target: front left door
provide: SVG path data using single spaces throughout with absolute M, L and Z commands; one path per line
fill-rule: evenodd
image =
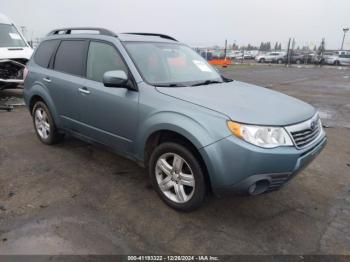
M 126 153 L 130 152 L 132 143 L 135 138 L 137 127 L 139 92 L 123 88 L 105 87 L 102 82 L 104 73 L 108 71 L 119 70 L 123 70 L 129 75 L 129 71 L 120 54 L 114 45 L 105 42 L 95 41 L 91 41 L 89 45 L 87 58 L 86 75 L 87 79 L 85 85 L 86 93 L 80 93 L 79 101 L 81 106 L 81 110 L 83 126 L 83 134 L 101 143 L 111 147 L 115 150 L 121 152 Z

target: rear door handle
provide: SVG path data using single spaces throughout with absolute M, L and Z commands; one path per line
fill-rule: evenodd
M 87 90 L 87 88 L 83 87 L 84 88 L 80 88 L 78 89 L 80 93 L 85 94 L 90 94 L 90 92 L 91 91 Z
M 51 81 L 48 77 L 44 77 L 43 80 L 44 81 L 48 83 L 51 83 Z

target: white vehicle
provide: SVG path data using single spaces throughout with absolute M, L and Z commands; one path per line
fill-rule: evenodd
M 23 77 L 25 65 L 30 58 L 33 52 L 32 48 L 29 45 L 13 22 L 4 15 L 0 13 L 0 90 L 6 88 L 13 88 L 18 86 L 23 83 Z
M 258 50 L 246 50 L 248 51 L 244 51 L 244 59 L 255 59 L 256 55 L 257 56 L 259 52 Z
M 327 64 L 340 66 L 341 65 L 350 65 L 350 54 L 342 54 L 338 55 L 334 54 L 336 55 L 329 56 L 326 58 L 325 59 L 325 63 Z
M 334 55 L 335 54 L 340 56 L 341 55 L 350 55 L 350 51 L 338 50 L 340 51 L 334 51 Z
M 273 63 L 277 63 L 282 64 L 284 61 L 286 54 L 285 52 L 270 52 L 268 53 L 259 55 L 255 57 L 255 60 L 260 63 L 264 63 L 266 62 Z
M 232 59 L 243 59 L 243 52 L 241 51 L 227 51 L 226 57 Z

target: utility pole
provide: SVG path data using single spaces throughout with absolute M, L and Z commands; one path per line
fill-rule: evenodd
M 227 40 L 226 38 L 225 43 L 224 56 L 224 57 L 226 61 L 227 47 Z
M 289 60 L 289 56 L 290 48 L 291 38 L 289 38 L 287 49 L 286 65 L 287 67 Z
M 325 45 L 325 38 L 322 38 L 320 49 L 320 67 L 322 66 L 324 62 L 324 58 L 322 57 L 324 57 Z
M 349 28 L 343 28 L 343 33 L 344 31 L 343 38 L 341 48 L 342 51 L 343 49 L 343 47 L 345 39 L 346 34 L 349 30 Z
M 21 30 L 22 33 L 25 38 L 26 36 L 27 29 L 26 26 L 20 26 Z
M 292 44 L 292 45 L 289 56 L 288 63 L 290 66 L 291 62 L 292 56 L 294 52 L 295 44 L 295 40 L 293 37 Z

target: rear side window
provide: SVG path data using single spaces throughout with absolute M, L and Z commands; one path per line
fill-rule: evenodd
M 91 42 L 89 48 L 88 54 L 87 69 L 87 78 L 95 81 L 102 82 L 104 73 L 108 71 L 121 70 L 128 74 L 127 68 L 117 50 L 111 45 L 99 42 Z
M 83 76 L 85 75 L 84 70 L 85 66 L 86 48 L 86 41 L 82 40 L 68 40 L 66 41 L 62 41 L 57 51 L 54 64 L 54 69 L 61 72 L 67 73 L 72 75 Z
M 50 40 L 42 42 L 39 46 L 38 49 L 35 54 L 34 57 L 35 62 L 39 65 L 46 68 L 48 67 L 50 60 L 54 51 L 57 46 L 59 41 L 57 40 Z

